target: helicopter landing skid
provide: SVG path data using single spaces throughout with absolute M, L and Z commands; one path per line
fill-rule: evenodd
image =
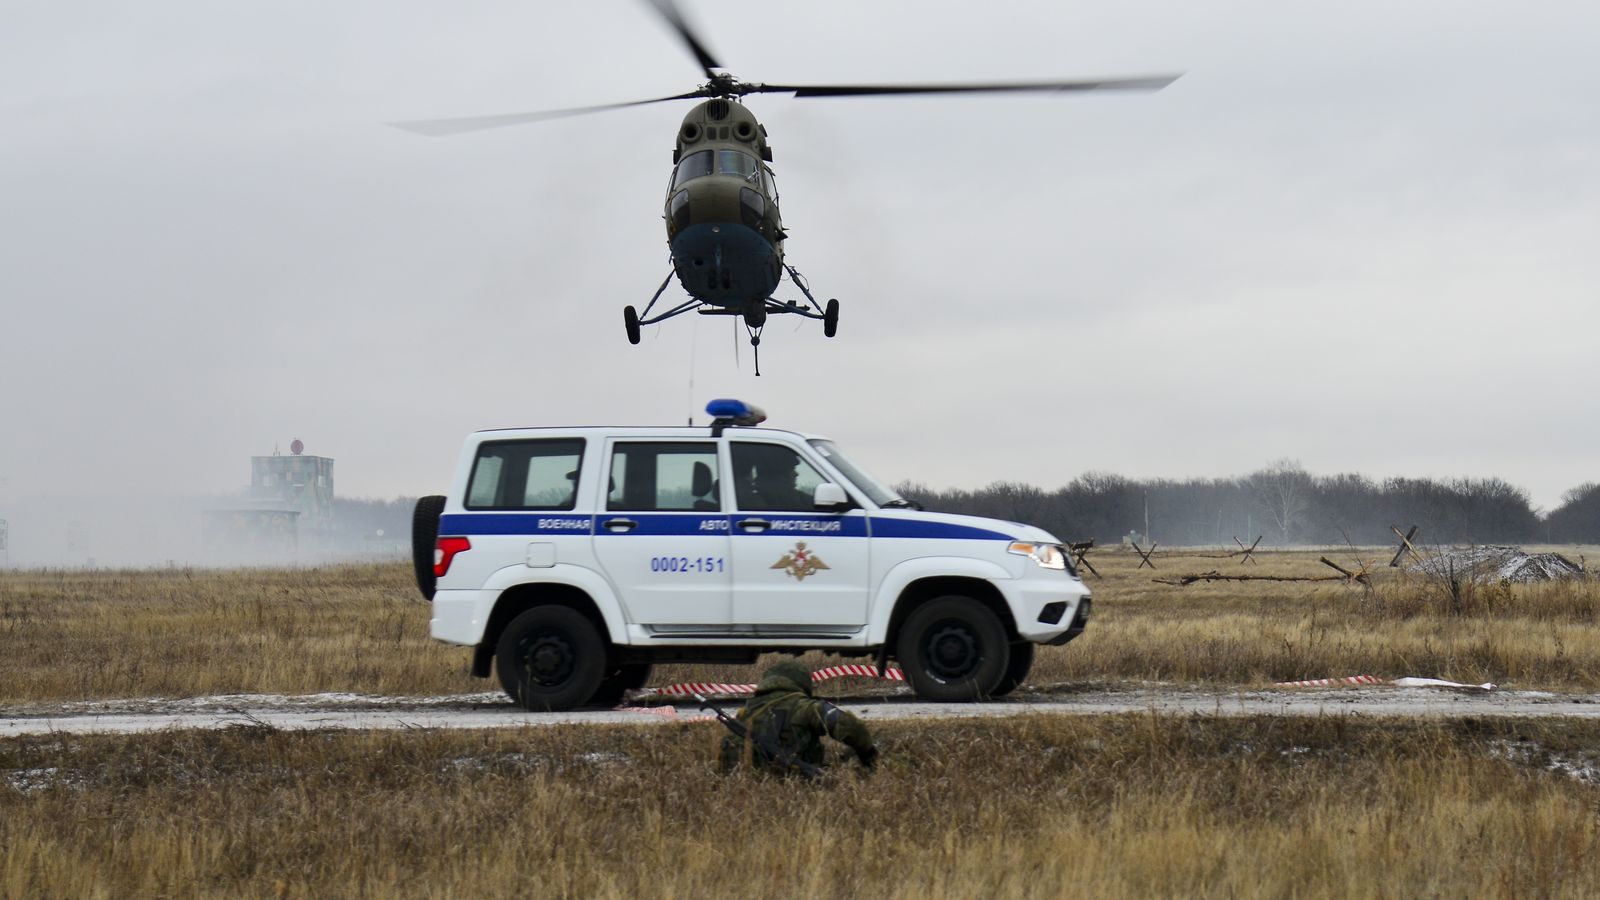
M 742 316 L 750 333 L 752 347 L 759 348 L 760 331 L 769 315 L 792 314 L 823 322 L 825 336 L 832 338 L 837 332 L 839 305 L 837 299 L 829 299 L 825 306 L 817 303 L 804 279 L 793 266 L 785 265 L 791 278 L 804 294 L 809 308 L 792 300 L 780 302 L 771 297 L 744 307 L 727 307 L 710 305 L 698 299 L 690 299 L 652 318 L 650 313 L 671 281 L 674 273 L 670 271 L 641 315 L 631 304 L 624 309 L 625 328 L 630 344 L 638 345 L 641 340 L 640 330 L 643 326 L 655 324 L 691 311 L 696 311 L 702 315 Z
M 630 344 L 637 345 L 641 340 L 640 330 L 642 326 L 655 324 L 677 316 L 701 306 L 702 302 L 696 299 L 690 299 L 653 318 L 648 316 L 675 274 L 670 270 L 642 314 L 638 313 L 632 305 L 624 308 L 625 328 Z
M 837 299 L 829 299 L 825 307 L 819 304 L 810 292 L 808 283 L 793 265 L 785 264 L 785 268 L 794 284 L 802 291 L 807 301 L 816 312 L 802 310 L 792 300 L 784 305 L 788 307 L 784 312 L 794 312 L 809 318 L 822 320 L 824 324 L 824 333 L 826 337 L 834 337 L 837 331 L 839 307 Z M 772 305 L 776 302 L 769 298 L 767 302 Z

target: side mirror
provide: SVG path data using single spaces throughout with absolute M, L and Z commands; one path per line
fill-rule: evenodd
M 849 507 L 850 501 L 844 489 L 836 484 L 825 482 L 817 485 L 814 492 L 813 504 L 816 509 L 841 510 Z

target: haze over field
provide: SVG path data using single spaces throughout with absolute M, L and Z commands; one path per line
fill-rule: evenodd
M 1005 478 L 1054 488 L 1091 469 L 1139 477 L 1236 476 L 1286 457 L 1317 473 L 1504 478 L 1550 509 L 1567 489 L 1594 479 L 1600 424 L 1586 403 L 1597 377 L 1600 120 L 1593 114 L 1598 10 L 1590 4 L 1073 4 L 837 3 L 683 6 L 728 69 L 745 80 L 808 83 L 1068 78 L 1186 72 L 1158 95 L 749 100 L 771 135 L 792 263 L 844 309 L 838 338 L 776 319 L 767 330 L 758 380 L 728 321 L 685 317 L 625 343 L 620 308 L 645 303 L 669 267 L 660 210 L 676 125 L 690 105 L 668 104 L 439 140 L 384 127 L 390 121 L 606 103 L 683 92 L 700 80 L 693 60 L 645 4 L 171 3 L 152 8 L 102 2 L 18 5 L 0 33 L 0 192 L 0 518 L 57 503 L 107 504 L 97 535 L 140 528 L 111 513 L 242 489 L 250 457 L 304 438 L 308 452 L 336 458 L 339 495 L 391 497 L 440 491 L 467 431 L 520 424 L 681 423 L 712 396 L 741 396 L 766 405 L 774 425 L 829 434 L 887 480 L 966 488 Z

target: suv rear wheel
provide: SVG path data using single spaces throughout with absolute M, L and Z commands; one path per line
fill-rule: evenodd
M 973 598 L 947 594 L 915 608 L 902 626 L 897 640 L 896 657 L 919 699 L 941 702 L 969 701 L 994 696 L 1002 684 L 1008 671 L 1011 649 L 1004 626 L 993 612 Z
M 607 655 L 600 635 L 592 622 L 580 612 L 564 606 L 538 606 L 521 613 L 506 627 L 497 644 L 496 667 L 503 688 L 511 699 L 529 710 L 538 711 L 568 710 L 584 705 L 594 696 L 605 674 Z

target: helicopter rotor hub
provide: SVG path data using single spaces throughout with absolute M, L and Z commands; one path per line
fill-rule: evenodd
M 701 90 L 708 96 L 730 98 L 736 99 L 753 90 L 754 86 L 744 83 L 727 72 L 712 73 L 711 79 L 701 86 Z

